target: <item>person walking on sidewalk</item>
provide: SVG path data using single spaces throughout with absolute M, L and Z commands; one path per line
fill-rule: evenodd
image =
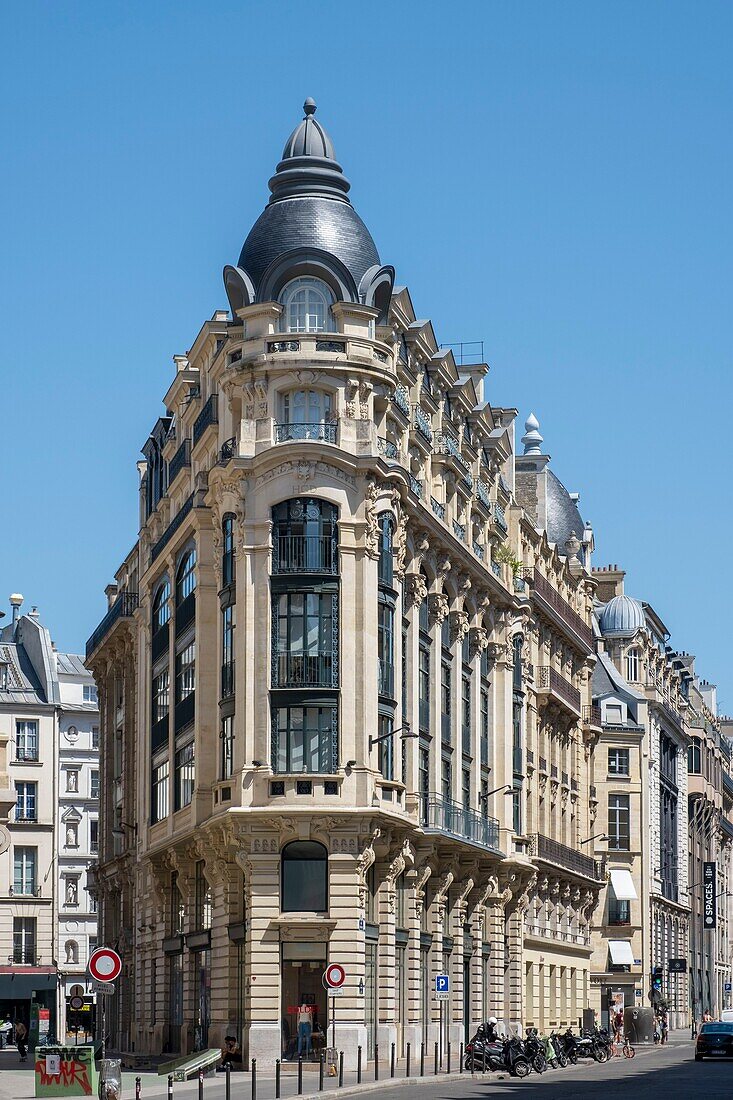
M 15 1028 L 15 1037 L 16 1043 L 20 1057 L 19 1061 L 24 1062 L 27 1058 L 27 1037 L 28 1033 L 25 1024 L 21 1021 L 17 1021 Z

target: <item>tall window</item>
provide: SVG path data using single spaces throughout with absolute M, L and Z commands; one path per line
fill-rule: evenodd
M 284 308 L 281 320 L 281 327 L 283 331 L 302 333 L 334 330 L 330 307 L 333 301 L 333 295 L 325 283 L 311 276 L 301 276 L 288 283 L 281 292 L 280 301 Z
M 275 612 L 274 619 L 275 637 L 273 642 L 276 656 L 274 669 L 276 686 L 283 687 L 327 687 L 336 686 L 335 674 L 337 669 L 335 658 L 336 632 L 338 625 L 338 595 L 335 591 L 291 591 L 274 594 Z
M 392 715 L 381 713 L 378 719 L 378 736 L 383 739 L 378 742 L 378 753 L 379 769 L 383 777 L 388 780 L 394 780 L 394 736 L 393 732 L 394 722 Z
M 37 720 L 17 720 L 16 725 L 16 759 L 22 761 L 39 761 L 39 725 Z
M 13 963 L 18 964 L 28 964 L 32 965 L 36 963 L 36 918 L 14 917 L 13 922 Z
M 471 773 L 469 768 L 462 768 L 462 803 L 464 810 L 469 810 L 471 806 Z
M 153 762 L 152 775 L 151 820 L 153 824 L 166 818 L 169 812 L 169 761 L 167 757 Z
M 230 778 L 233 772 L 234 727 L 234 717 L 232 715 L 222 718 L 221 741 L 220 778 L 224 780 Z
M 203 929 L 210 928 L 212 911 L 210 886 L 205 874 L 205 864 L 203 860 L 198 860 L 195 865 L 195 900 L 194 923 L 196 929 Z
M 441 794 L 444 802 L 452 802 L 452 765 L 449 757 L 443 756 L 441 763 Z
M 513 650 L 513 689 L 512 712 L 513 752 L 513 770 L 515 777 L 521 778 L 524 773 L 522 723 L 524 694 L 523 689 L 523 672 L 522 651 L 524 640 L 521 635 L 515 635 L 512 642 Z M 521 820 L 521 798 L 519 814 Z
M 191 548 L 184 555 L 179 564 L 176 576 L 176 607 L 180 606 L 186 598 L 194 592 L 196 585 L 196 554 L 195 549 Z
M 419 640 L 418 663 L 419 715 L 420 730 L 427 734 L 430 732 L 431 669 L 431 646 L 432 640 L 429 630 L 428 601 L 423 599 L 419 609 Z
M 281 908 L 283 912 L 325 912 L 328 908 L 328 861 L 326 848 L 320 843 L 309 841 L 294 841 L 283 847 L 281 861 Z
M 609 839 L 608 844 L 609 850 L 630 850 L 630 801 L 628 795 L 618 794 L 608 794 L 608 833 Z
M 464 664 L 461 682 L 462 745 L 463 753 L 467 755 L 471 755 L 471 727 L 472 723 L 471 702 L 471 678 L 470 667 Z
M 273 750 L 272 757 L 273 771 L 281 773 L 318 773 L 333 774 L 337 765 L 337 707 L 292 706 L 275 708 L 273 719 Z
M 316 389 L 298 389 L 284 393 L 281 398 L 282 418 L 284 424 L 291 425 L 314 425 L 323 424 L 331 421 L 333 416 L 332 397 L 328 391 Z
M 176 656 L 176 702 L 181 702 L 195 691 L 195 641 L 191 640 Z
M 338 570 L 337 547 L 337 508 L 324 500 L 295 498 L 282 503 L 273 508 L 273 574 L 316 573 L 336 574 Z
M 16 793 L 15 820 L 28 822 L 37 820 L 37 782 L 16 781 L 15 784 Z
M 235 552 L 234 533 L 235 515 L 227 512 L 223 518 L 222 525 L 222 583 L 225 587 L 235 582 Z
M 418 760 L 418 788 L 421 804 L 421 813 L 424 821 L 427 817 L 428 811 L 428 803 L 430 792 L 430 763 L 429 744 L 425 742 L 421 738 L 419 747 Z
M 640 656 L 638 648 L 631 648 L 626 655 L 626 678 L 628 682 L 639 682 L 639 672 Z
M 394 699 L 394 606 L 391 599 L 380 596 L 378 607 L 378 650 L 379 672 L 379 694 Z
M 521 834 L 523 826 L 522 817 L 522 791 L 521 787 L 514 787 L 512 791 L 512 802 L 513 830 L 515 834 Z
M 391 588 L 393 583 L 393 544 L 394 524 L 391 515 L 384 512 L 380 517 L 379 524 L 379 561 L 378 566 L 379 584 Z
M 92 818 L 90 821 L 90 851 L 95 854 L 98 850 L 99 824 L 98 819 Z
M 630 750 L 627 748 L 608 748 L 608 775 L 628 776 L 630 772 Z
M 153 603 L 152 628 L 154 634 L 168 623 L 170 618 L 170 583 L 166 577 L 155 592 Z
M 481 760 L 482 766 L 489 766 L 490 701 L 489 663 L 487 653 L 483 651 L 481 658 L 480 717 L 480 738 Z
M 166 718 L 169 712 L 170 699 L 169 680 L 169 672 L 168 668 L 163 668 L 158 674 L 153 676 L 152 685 L 152 715 L 153 723 L 159 722 Z
M 37 887 L 37 847 L 22 846 L 14 848 L 14 863 L 13 894 L 18 895 L 34 895 Z
M 444 744 L 451 744 L 451 732 L 453 701 L 452 672 L 452 655 L 450 643 L 450 629 L 447 617 L 443 622 L 441 628 L 441 736 Z
M 99 748 L 99 726 L 92 726 L 91 731 L 91 748 L 95 750 Z
M 189 805 L 192 801 L 195 783 L 195 756 L 194 743 L 191 741 L 176 750 L 175 757 L 175 788 L 174 807 L 176 811 Z
M 688 770 L 690 774 L 702 774 L 702 769 L 701 750 L 699 741 L 693 740 L 688 749 Z
M 222 632 L 221 698 L 227 698 L 234 694 L 234 643 L 235 621 L 235 605 L 231 604 L 221 610 Z
M 99 770 L 95 769 L 90 769 L 90 798 L 95 799 L 99 799 Z

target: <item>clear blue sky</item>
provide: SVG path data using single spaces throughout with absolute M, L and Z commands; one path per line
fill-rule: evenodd
M 38 606 L 60 647 L 80 649 L 104 611 L 103 588 L 137 535 L 136 461 L 171 377 L 171 356 L 188 348 L 201 323 L 226 301 L 220 278 L 267 198 L 266 182 L 307 95 L 313 95 L 352 185 L 352 197 L 380 249 L 442 341 L 483 339 L 492 370 L 488 395 L 493 402 L 536 411 L 556 473 L 575 491 L 596 532 L 597 563 L 618 562 L 628 569 L 627 592 L 652 602 L 672 632 L 674 645 L 698 654 L 698 671 L 719 684 L 723 709 L 733 710 L 730 559 L 731 261 L 732 4 L 711 2 L 484 2 L 252 3 L 29 3 L 2 5 L 0 244 L 3 506 L 0 545 L 0 607 L 15 589 Z

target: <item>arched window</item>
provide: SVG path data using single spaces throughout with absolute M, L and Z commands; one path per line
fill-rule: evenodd
M 299 389 L 286 392 L 281 397 L 281 419 L 276 428 L 276 437 L 278 442 L 284 442 L 288 440 L 322 440 L 328 442 L 336 442 L 336 422 L 333 417 L 332 396 L 328 391 L 317 389 Z
M 701 759 L 701 751 L 699 741 L 693 741 L 688 749 L 688 770 L 690 774 L 702 774 Z
M 169 603 L 170 595 L 170 585 L 169 581 L 166 577 L 156 590 L 153 601 L 152 621 L 153 633 L 156 633 L 160 629 L 167 624 L 170 618 L 170 607 Z
M 195 571 L 196 563 L 196 552 L 194 548 L 190 548 L 184 555 L 180 561 L 176 575 L 176 606 L 180 606 L 184 599 L 194 591 L 196 586 L 196 575 Z
M 323 573 L 334 574 L 338 572 L 337 549 L 337 507 L 323 500 L 295 498 L 282 503 L 273 508 L 273 573 Z
M 222 537 L 223 541 L 222 550 L 222 583 L 224 587 L 228 586 L 234 582 L 234 529 L 235 517 L 233 513 L 228 513 L 223 517 L 222 526 Z
M 280 300 L 284 308 L 281 320 L 282 331 L 303 333 L 333 331 L 333 324 L 330 308 L 334 297 L 324 282 L 311 276 L 302 276 L 291 281 L 283 289 Z
M 294 841 L 283 847 L 281 859 L 281 908 L 283 912 L 325 912 L 328 908 L 328 864 L 326 848 L 322 844 L 311 841 Z
M 515 691 L 521 691 L 523 682 L 522 653 L 524 639 L 521 634 L 516 634 L 512 640 L 513 660 L 513 686 Z
M 393 545 L 394 525 L 392 517 L 389 513 L 383 513 L 379 520 L 379 564 L 378 575 L 379 583 L 391 587 L 393 583 Z
M 626 660 L 626 680 L 631 683 L 639 682 L 639 652 L 638 648 L 633 648 L 627 651 Z

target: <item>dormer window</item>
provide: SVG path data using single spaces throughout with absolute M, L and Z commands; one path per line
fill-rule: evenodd
M 333 295 L 325 283 L 311 276 L 303 276 L 293 280 L 286 285 L 281 294 L 280 301 L 284 308 L 281 323 L 282 331 L 302 333 L 333 331 L 334 327 L 330 308 L 333 302 Z

